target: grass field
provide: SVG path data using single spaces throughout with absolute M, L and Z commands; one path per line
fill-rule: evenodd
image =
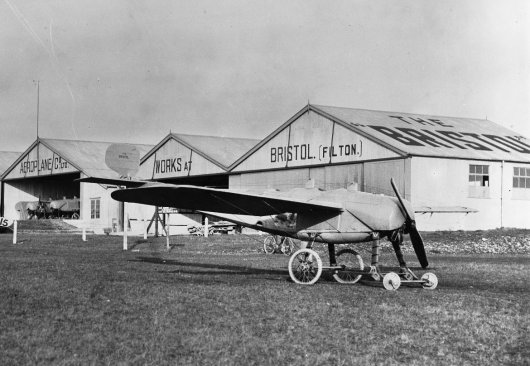
M 301 286 L 288 281 L 287 256 L 263 254 L 261 246 L 262 237 L 234 236 L 215 236 L 207 239 L 194 237 L 172 237 L 170 251 L 165 251 L 165 238 L 142 240 L 129 237 L 132 250 L 123 252 L 121 237 L 91 236 L 83 243 L 80 236 L 23 234 L 19 238 L 20 244 L 11 245 L 11 235 L 1 234 L 0 239 L 0 356 L 2 365 L 44 364 L 65 365 L 85 364 L 190 365 L 395 365 L 522 365 L 530 363 L 530 255 L 430 255 L 431 271 L 436 273 L 440 282 L 435 291 L 404 287 L 392 292 L 368 284 L 342 285 L 331 281 L 327 275 L 313 286 Z M 383 253 L 383 263 L 397 263 L 389 251 Z M 415 257 L 406 254 L 413 267 L 418 266 Z M 365 262 L 369 262 L 369 252 L 363 251 Z

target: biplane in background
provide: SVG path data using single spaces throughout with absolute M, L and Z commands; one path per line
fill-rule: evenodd
M 297 188 L 285 191 L 269 190 L 259 193 L 240 190 L 213 188 L 126 179 L 111 179 L 88 177 L 79 181 L 124 186 L 110 195 L 118 201 L 195 210 L 233 222 L 237 224 L 269 233 L 298 239 L 303 242 L 302 248 L 291 255 L 288 266 L 289 275 L 295 283 L 310 285 L 318 281 L 324 269 L 333 271 L 333 279 L 341 283 L 357 283 L 364 274 L 376 281 L 381 281 L 386 289 L 395 290 L 403 283 L 419 285 L 426 289 L 435 289 L 438 281 L 434 273 L 425 273 L 420 277 L 407 266 L 401 248 L 404 236 L 408 234 L 421 268 L 428 268 L 428 262 L 422 238 L 416 226 L 414 211 L 410 203 L 402 198 L 393 180 L 390 182 L 396 197 L 372 194 L 350 189 L 323 190 L 316 188 Z M 382 272 L 379 262 L 381 242 L 386 237 L 391 243 L 399 264 L 399 272 Z M 362 258 L 355 249 L 345 248 L 336 251 L 336 244 L 350 244 L 370 242 L 372 251 L 371 264 L 365 268 Z M 329 266 L 324 266 L 318 253 L 311 248 L 316 242 L 328 244 Z M 476 210 L 463 207 L 454 207 L 450 209 L 422 208 L 419 212 L 475 212 Z

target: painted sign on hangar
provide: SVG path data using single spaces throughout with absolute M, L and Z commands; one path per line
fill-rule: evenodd
M 73 166 L 65 159 L 39 142 L 34 148 L 29 151 L 11 171 L 4 179 L 11 179 L 31 177 L 44 176 L 59 174 L 72 173 L 78 172 L 79 170 Z
M 140 165 L 139 176 L 145 179 L 159 179 L 202 175 L 209 174 L 223 173 L 224 170 L 188 147 L 173 139 L 169 139 Z
M 328 119 L 313 112 L 309 111 L 288 125 L 236 167 L 233 171 L 242 171 L 294 167 L 362 161 L 376 159 L 398 157 L 399 155 Z
M 384 145 L 393 146 L 403 152 L 411 155 L 441 157 L 529 162 L 530 158 L 530 144 L 529 140 L 513 131 L 486 119 L 478 119 L 451 117 L 443 117 L 394 112 L 373 111 L 338 107 L 322 106 L 310 106 L 314 110 L 331 116 L 341 121 L 353 129 L 371 136 Z

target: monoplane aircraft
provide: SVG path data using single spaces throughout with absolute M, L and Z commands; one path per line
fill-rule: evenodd
M 213 188 L 126 179 L 104 179 L 88 177 L 80 181 L 124 186 L 111 194 L 112 198 L 119 201 L 200 211 L 248 227 L 269 233 L 299 239 L 305 244 L 290 257 L 288 268 L 290 277 L 295 283 L 308 285 L 317 282 L 324 268 L 332 271 L 334 279 L 341 283 L 357 283 L 364 274 L 376 281 L 380 281 L 386 289 L 395 290 L 403 283 L 417 284 L 426 289 L 435 289 L 438 281 L 434 273 L 424 273 L 420 278 L 406 265 L 401 248 L 404 235 L 408 234 L 419 263 L 424 268 L 429 266 L 422 238 L 416 227 L 414 211 L 410 203 L 402 198 L 393 180 L 391 185 L 396 197 L 361 192 L 351 189 L 322 190 L 317 188 L 297 188 L 286 191 L 268 190 L 258 193 L 240 190 Z M 400 271 L 383 273 L 379 264 L 381 241 L 384 237 L 390 241 L 399 263 Z M 350 248 L 344 248 L 336 252 L 335 246 L 339 244 L 362 243 L 371 243 L 372 257 L 370 266 L 366 270 L 360 253 Z M 311 248 L 317 242 L 328 244 L 330 266 L 324 266 L 318 253 Z M 473 212 L 477 210 L 462 207 L 439 210 L 433 208 L 422 208 L 419 212 Z

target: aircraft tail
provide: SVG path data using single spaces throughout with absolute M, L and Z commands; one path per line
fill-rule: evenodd
M 108 167 L 119 174 L 119 178 L 90 177 L 77 179 L 76 181 L 83 182 L 110 185 L 130 187 L 138 187 L 149 182 L 131 178 L 138 172 L 140 165 L 140 152 L 136 146 L 129 144 L 112 144 L 106 149 L 105 162 Z
M 106 149 L 105 162 L 108 167 L 119 174 L 123 178 L 131 179 L 138 171 L 140 167 L 140 153 L 138 149 L 135 145 L 127 144 L 112 144 Z

